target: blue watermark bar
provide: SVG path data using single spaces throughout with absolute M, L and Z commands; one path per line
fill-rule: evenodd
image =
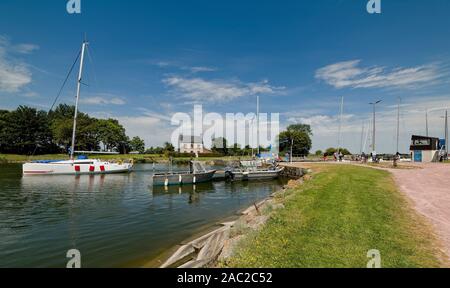
M 9 270 L 7 275 L 13 279 L 15 273 L 20 273 L 20 278 L 26 281 L 41 282 L 47 285 L 56 284 L 60 287 L 68 284 L 73 287 L 85 287 L 88 282 L 90 286 L 98 284 L 103 287 L 113 282 L 115 286 L 133 287 L 145 283 L 150 287 L 173 287 L 177 288 L 190 287 L 200 288 L 205 287 L 256 287 L 260 288 L 271 287 L 319 287 L 330 284 L 324 287 L 335 287 L 340 284 L 345 287 L 363 287 L 371 284 L 382 285 L 388 282 L 392 283 L 401 282 L 402 286 L 414 283 L 418 285 L 427 283 L 426 287 L 434 287 L 433 282 L 443 280 L 447 275 L 447 270 L 426 270 L 404 269 L 391 270 L 387 269 L 185 269 L 116 269 L 112 272 L 108 269 L 61 270 L 38 269 L 29 271 L 17 270 Z M 267 275 L 273 275 L 268 282 Z M 28 276 L 23 274 L 37 274 Z

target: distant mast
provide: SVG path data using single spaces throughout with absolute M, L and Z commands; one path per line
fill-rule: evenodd
M 363 145 L 364 139 L 365 126 L 365 122 L 363 119 L 362 124 L 361 135 L 360 150 L 360 155 L 362 155 L 364 148 L 364 143 Z
M 80 65 L 78 78 L 77 83 L 77 91 L 75 108 L 74 119 L 73 127 L 72 142 L 70 154 L 70 160 L 74 160 L 75 147 L 76 135 L 77 122 L 78 112 L 78 107 L 80 95 L 80 91 L 82 78 L 83 66 L 84 60 L 85 50 L 88 44 L 85 40 L 82 45 L 81 54 Z
M 260 126 L 260 99 L 258 95 L 257 98 L 257 152 L 259 158 L 260 156 Z
M 344 100 L 344 96 L 341 97 L 340 110 L 340 116 L 338 132 L 338 141 L 337 154 L 339 155 L 341 151 L 341 132 L 342 128 L 343 112 Z
M 382 100 L 378 100 L 378 101 L 371 103 L 369 103 L 369 105 L 373 105 L 373 118 L 372 139 L 372 155 L 375 156 L 376 154 L 376 105 L 382 102 Z

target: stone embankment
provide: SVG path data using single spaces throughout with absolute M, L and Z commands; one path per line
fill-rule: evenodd
M 237 220 L 223 223 L 217 229 L 202 236 L 194 240 L 180 246 L 173 255 L 168 258 L 161 266 L 161 268 L 191 268 L 214 267 L 220 262 L 225 263 L 233 254 L 240 241 L 253 231 L 256 231 L 262 228 L 276 210 L 284 208 L 284 201 L 286 198 L 286 191 L 295 188 L 311 177 L 306 169 L 291 167 L 286 167 L 282 175 L 291 179 L 286 186 L 282 190 L 275 193 L 269 197 L 255 204 L 241 212 Z

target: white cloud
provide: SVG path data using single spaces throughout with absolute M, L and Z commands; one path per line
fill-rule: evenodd
M 336 88 L 385 88 L 389 87 L 400 88 L 407 88 L 416 87 L 420 85 L 426 85 L 434 83 L 442 77 L 442 72 L 436 64 L 431 64 L 407 68 L 401 68 L 401 67 L 390 69 L 383 67 L 376 66 L 372 67 L 360 67 L 360 60 L 349 61 L 341 62 L 326 66 L 317 70 L 315 77 Z
M 0 54 L 0 92 L 2 91 L 11 93 L 19 91 L 23 87 L 31 83 L 32 79 L 32 74 L 24 64 L 20 63 L 12 64 L 14 63 L 9 62 L 4 58 Z
M 200 78 L 186 78 L 177 76 L 173 76 L 162 80 L 165 84 L 174 89 L 173 92 L 180 94 L 184 97 L 196 101 L 215 101 L 226 102 L 237 98 L 259 94 L 273 94 L 285 88 L 281 87 L 276 87 L 272 86 L 266 81 L 255 83 L 243 83 L 239 81 L 208 80 Z
M 160 68 L 164 69 L 169 68 L 173 68 L 181 70 L 188 71 L 195 74 L 195 73 L 208 72 L 214 72 L 218 70 L 218 69 L 214 67 L 202 66 L 190 66 L 184 65 L 177 61 L 149 61 L 150 63 L 159 67 Z
M 20 45 L 15 45 L 13 48 L 14 51 L 21 54 L 29 54 L 37 50 L 39 50 L 40 47 L 38 45 L 32 44 L 18 44 Z
M 411 135 L 425 135 L 425 110 L 428 109 L 429 113 L 429 135 L 435 137 L 444 138 L 444 120 L 440 118 L 444 115 L 444 110 L 450 108 L 450 95 L 444 96 L 420 98 L 411 98 L 404 101 L 401 110 L 400 133 L 400 152 L 408 154 Z M 313 151 L 319 149 L 323 150 L 329 147 L 333 147 L 337 146 L 338 138 L 339 116 L 322 113 L 302 116 L 291 111 L 288 121 L 292 123 L 302 123 L 311 125 L 313 132 Z M 371 148 L 369 146 L 371 142 L 372 115 L 369 110 L 363 113 L 344 114 L 341 131 L 342 131 L 341 142 L 344 147 L 348 148 L 354 153 L 359 153 L 361 146 L 361 141 L 362 127 L 364 122 L 363 145 L 366 152 L 370 152 Z M 380 106 L 377 115 L 376 125 L 377 135 L 377 152 L 382 153 L 395 153 L 396 145 L 397 106 Z
M 171 132 L 168 122 L 166 123 L 157 118 L 149 116 L 143 115 L 133 117 L 129 116 L 117 117 L 115 118 L 122 124 L 126 130 L 127 135 L 132 138 L 132 137 L 139 136 L 145 141 L 146 147 L 157 146 L 161 146 L 165 141 L 169 141 Z
M 30 91 L 28 92 L 26 92 L 22 94 L 24 96 L 29 98 L 33 98 L 38 96 L 40 95 L 36 92 Z
M 186 69 L 190 70 L 192 73 L 209 72 L 213 72 L 218 70 L 216 68 L 201 66 L 197 66 L 195 67 L 187 67 Z
M 79 101 L 83 104 L 94 105 L 124 105 L 126 104 L 125 100 L 122 99 L 109 94 L 101 94 L 97 96 L 91 96 L 93 97 L 88 96 L 85 98 L 83 98 Z
M 32 79 L 32 74 L 27 65 L 22 60 L 11 58 L 10 55 L 11 52 L 24 53 L 30 53 L 36 49 L 37 45 L 27 44 L 20 44 L 15 46 L 11 45 L 10 41 L 4 36 L 0 36 L 0 92 L 4 92 L 11 93 L 18 92 L 22 88 L 31 83 Z

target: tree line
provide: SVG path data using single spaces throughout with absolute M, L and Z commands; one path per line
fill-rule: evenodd
M 0 153 L 9 154 L 32 155 L 60 153 L 68 153 L 72 141 L 73 119 L 76 107 L 64 104 L 60 104 L 57 108 L 49 112 L 39 110 L 25 106 L 19 106 L 15 111 L 0 110 Z M 144 152 L 145 148 L 145 144 L 143 140 L 138 137 L 131 139 L 126 135 L 125 129 L 116 119 L 97 119 L 79 111 L 77 120 L 76 143 L 75 150 L 80 151 L 107 151 L 123 153 L 134 151 Z
M 312 147 L 312 142 L 311 138 L 313 135 L 310 125 L 302 124 L 295 124 L 287 127 L 287 129 L 278 135 L 280 156 L 286 153 L 290 153 L 292 147 L 292 153 L 295 155 L 307 156 Z M 257 152 L 249 146 L 242 148 L 237 144 L 229 145 L 227 139 L 221 137 L 219 138 L 213 139 L 212 151 L 227 156 L 234 156 L 251 155 Z M 270 152 L 271 147 L 260 147 L 260 152 Z
M 353 155 L 352 154 L 348 149 L 344 148 L 336 148 L 330 147 L 332 148 L 328 148 L 326 151 L 318 150 L 315 153 L 316 156 L 325 156 L 327 157 L 332 156 L 337 152 L 341 153 L 345 156 L 349 155 Z
M 15 111 L 0 110 L 0 153 L 7 154 L 32 155 L 62 153 L 68 153 L 71 146 L 73 126 L 73 118 L 75 111 L 75 106 L 61 104 L 55 109 L 48 112 L 25 106 L 19 106 Z M 116 119 L 98 119 L 78 111 L 75 151 L 104 151 L 117 152 L 124 154 L 133 151 L 150 154 L 176 154 L 174 146 L 167 142 L 161 147 L 152 147 L 146 150 L 144 141 L 140 137 L 129 138 L 124 127 Z M 311 126 L 303 124 L 291 125 L 279 135 L 280 153 L 290 153 L 293 142 L 292 150 L 294 155 L 308 155 L 312 145 L 311 137 L 312 133 Z M 212 153 L 227 156 L 237 156 L 252 155 L 257 152 L 249 146 L 241 147 L 237 144 L 228 144 L 225 138 L 213 139 Z M 265 152 L 270 151 L 270 147 L 260 147 L 260 151 Z

